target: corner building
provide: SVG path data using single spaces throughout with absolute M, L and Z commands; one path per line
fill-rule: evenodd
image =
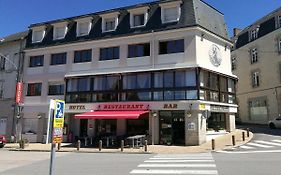
M 235 129 L 235 115 L 237 108 L 235 101 L 235 88 L 236 77 L 231 73 L 230 50 L 231 44 L 229 40 L 223 14 L 201 0 L 163 0 L 155 2 L 147 3 L 90 14 L 31 25 L 27 42 L 25 72 L 26 91 L 24 113 L 25 120 L 24 126 L 28 125 L 34 128 L 24 129 L 25 137 L 33 137 L 34 141 L 41 142 L 46 133 L 46 119 L 48 112 L 48 104 L 50 99 L 58 98 L 66 100 L 65 141 L 71 141 L 78 138 L 91 137 L 98 139 L 107 136 L 113 136 L 119 139 L 134 135 L 146 135 L 150 144 L 179 145 L 198 145 L 206 142 L 206 130 L 212 128 L 217 129 L 221 128 L 231 132 Z

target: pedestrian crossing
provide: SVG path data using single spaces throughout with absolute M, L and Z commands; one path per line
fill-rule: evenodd
M 278 146 L 281 150 L 281 140 L 278 140 L 274 139 L 276 140 L 271 140 L 267 141 L 263 140 L 254 140 L 244 145 L 238 147 L 239 149 L 252 150 L 262 148 L 278 148 Z
M 211 153 L 200 153 L 198 154 L 160 154 L 150 158 L 146 160 L 141 164 L 139 164 L 137 168 L 131 171 L 130 174 L 150 174 L 148 175 L 157 174 L 165 174 L 172 175 L 176 174 L 197 175 L 218 175 L 218 172 L 216 168 L 216 165 Z

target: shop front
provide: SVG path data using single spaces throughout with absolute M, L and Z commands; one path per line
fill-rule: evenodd
M 190 102 L 136 102 L 128 103 L 129 102 L 107 103 L 79 104 L 81 108 L 73 107 L 79 105 L 71 104 L 66 104 L 66 114 L 69 118 L 68 122 L 69 129 L 74 135 L 75 139 L 82 138 L 93 138 L 97 140 L 103 139 L 107 142 L 112 140 L 117 143 L 122 139 L 125 139 L 132 136 L 145 136 L 149 144 L 174 145 L 200 145 L 206 141 L 206 131 L 210 124 L 211 118 L 220 118 L 220 122 L 224 123 L 222 126 L 226 128 L 235 127 L 234 122 L 228 117 L 232 116 L 222 111 L 215 113 L 215 109 L 211 112 L 212 108 L 210 104 L 203 104 L 196 101 Z M 217 117 L 221 114 L 226 114 L 223 116 Z M 230 107 L 225 107 L 229 111 Z

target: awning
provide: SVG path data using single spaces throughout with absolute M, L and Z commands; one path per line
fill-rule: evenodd
M 137 119 L 142 115 L 147 113 L 150 111 L 95 111 L 91 112 L 88 112 L 80 114 L 76 114 L 75 117 L 75 119 Z

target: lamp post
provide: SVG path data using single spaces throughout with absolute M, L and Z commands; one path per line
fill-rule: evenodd
M 15 70 L 12 71 L 16 71 L 16 90 L 15 97 L 13 114 L 12 123 L 12 133 L 10 133 L 14 136 L 16 136 L 16 140 L 14 141 L 17 141 L 21 139 L 21 127 L 19 131 L 18 128 L 18 123 L 21 117 L 20 114 L 22 106 L 20 103 L 21 102 L 22 90 L 22 83 L 20 80 L 20 66 L 22 54 L 22 52 L 20 52 L 19 60 L 19 64 L 18 66 L 7 57 L 0 53 L 0 57 L 4 58 L 5 60 L 6 61 L 7 61 L 13 66 Z M 22 48 L 22 46 L 20 46 L 20 51 Z M 20 95 L 19 93 L 20 91 Z

